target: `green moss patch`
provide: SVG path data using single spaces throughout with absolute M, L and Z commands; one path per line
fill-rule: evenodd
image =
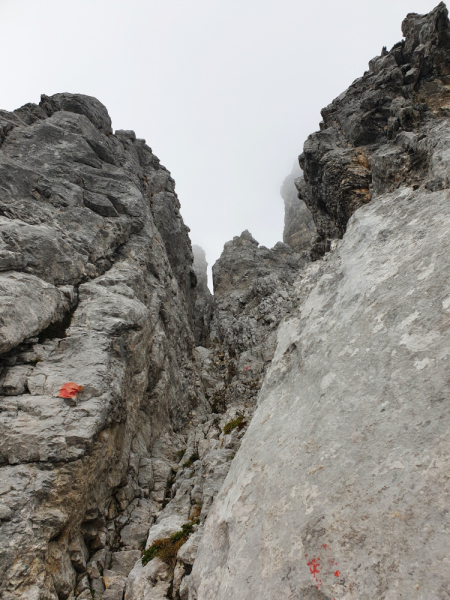
M 196 519 L 195 520 L 182 526 L 181 530 L 171 535 L 170 537 L 156 540 L 154 542 L 148 549 L 143 552 L 142 559 L 143 567 L 154 558 L 157 557 L 167 564 L 168 564 L 171 569 L 175 568 L 176 561 L 178 552 L 181 546 L 188 540 L 189 536 L 193 531 L 194 525 L 198 524 L 200 520 Z
M 242 415 L 240 415 L 235 419 L 226 424 L 223 429 L 224 434 L 230 434 L 235 428 L 242 429 L 246 424 Z

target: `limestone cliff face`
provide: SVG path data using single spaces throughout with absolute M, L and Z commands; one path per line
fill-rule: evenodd
M 256 411 L 206 523 L 190 582 L 190 600 L 238 600 L 288 598 L 293 600 L 444 599 L 450 594 L 450 538 L 448 469 L 450 421 L 449 402 L 450 317 L 449 258 L 446 246 L 450 231 L 449 193 L 449 122 L 450 26 L 443 3 L 426 16 L 410 14 L 402 25 L 406 39 L 370 62 L 370 70 L 323 111 L 322 130 L 309 137 L 300 160 L 305 175 L 298 191 L 314 215 L 319 237 L 311 254 L 318 260 L 301 272 L 292 289 L 295 306 L 278 330 L 276 351 L 260 394 Z
M 180 431 L 207 406 L 194 356 L 192 249 L 180 213 L 173 180 L 143 140 L 138 140 L 133 131 L 112 131 L 109 115 L 101 102 L 87 96 L 59 94 L 50 98 L 43 96 L 40 105 L 27 105 L 13 113 L 1 112 L 0 183 L 0 290 L 1 300 L 0 339 L 1 361 L 0 442 L 0 592 L 3 598 L 69 598 L 78 593 L 102 595 L 106 585 L 100 576 L 111 550 L 138 550 L 164 499 L 167 478 L 180 441 Z M 79 393 L 60 392 L 67 382 L 74 382 Z M 169 438 L 162 447 L 161 436 Z

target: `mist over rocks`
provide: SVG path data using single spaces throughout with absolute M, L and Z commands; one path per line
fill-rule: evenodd
M 299 197 L 298 190 L 296 186 L 300 186 L 303 176 L 301 171 L 298 166 L 294 165 L 291 173 L 284 180 L 280 190 L 280 194 L 284 201 L 285 214 L 284 221 L 283 242 L 289 245 L 297 252 L 307 251 L 311 249 L 312 243 L 316 235 L 316 228 L 314 224 L 313 216 L 303 201 Z
M 205 347 L 209 345 L 209 340 L 210 322 L 212 317 L 213 307 L 213 297 L 208 286 L 208 279 L 207 270 L 208 264 L 206 260 L 206 255 L 203 249 L 199 246 L 193 245 L 192 249 L 194 258 L 193 268 L 197 282 L 195 290 L 194 328 L 196 345 Z

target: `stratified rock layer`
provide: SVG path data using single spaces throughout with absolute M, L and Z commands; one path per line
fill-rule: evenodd
M 446 246 L 450 231 L 448 72 L 449 23 L 442 3 L 427 16 L 409 15 L 403 25 L 406 40 L 370 63 L 371 70 L 324 110 L 325 128 L 309 138 L 301 161 L 306 176 L 300 192 L 313 212 L 319 235 L 312 253 L 317 258 L 329 247 L 332 251 L 304 271 L 292 287 L 297 306 L 279 328 L 275 355 L 261 390 L 258 407 L 206 523 L 190 582 L 190 600 L 243 600 L 285 598 L 300 600 L 348 600 L 375 599 L 442 600 L 450 595 L 449 443 L 450 425 L 450 331 L 450 261 Z

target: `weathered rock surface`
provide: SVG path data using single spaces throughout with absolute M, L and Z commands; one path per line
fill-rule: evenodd
M 226 372 L 223 373 L 224 387 L 216 392 L 211 400 L 213 407 L 218 406 L 223 409 L 230 402 L 240 401 L 244 398 L 253 403 L 256 399 L 263 377 L 275 351 L 277 328 L 282 319 L 293 308 L 292 285 L 299 272 L 308 262 L 309 258 L 306 253 L 300 255 L 292 250 L 290 246 L 280 242 L 271 249 L 261 246 L 248 231 L 244 231 L 241 235 L 226 243 L 222 255 L 213 267 L 214 299 L 214 309 L 210 335 L 211 343 L 220 349 L 219 358 Z
M 245 598 L 373 598 L 444 599 L 450 592 L 449 564 L 450 540 L 448 465 L 450 457 L 449 445 L 450 291 L 445 275 L 450 269 L 445 243 L 450 233 L 450 192 L 403 189 L 377 198 L 353 216 L 343 240 L 325 261 L 314 263 L 297 283 L 298 307 L 279 329 L 277 352 L 263 387 L 258 408 L 209 519 L 192 575 L 199 600 Z
M 279 327 L 276 353 L 266 377 L 254 416 L 207 521 L 189 583 L 189 600 L 273 599 L 358 600 L 362 598 L 429 600 L 442 600 L 450 595 L 450 539 L 448 465 L 450 460 L 449 433 L 450 290 L 447 283 L 450 264 L 445 247 L 450 231 L 448 143 L 447 86 L 449 23 L 442 3 L 427 16 L 409 15 L 403 25 L 406 40 L 370 63 L 372 69 L 324 111 L 324 128 L 308 140 L 301 162 L 306 174 L 301 193 L 314 215 L 320 238 L 314 249 L 316 258 L 331 246 L 332 251 L 306 269 L 293 285 L 294 309 Z
M 284 180 L 280 190 L 281 197 L 283 198 L 285 211 L 284 221 L 283 242 L 299 253 L 310 250 L 313 239 L 316 235 L 316 229 L 311 212 L 306 206 L 303 200 L 298 197 L 298 191 L 295 185 L 301 185 L 298 179 L 303 177 L 301 171 L 298 167 L 294 166 L 291 173 Z
M 203 534 L 204 524 L 212 504 L 223 483 L 252 416 L 254 407 L 247 404 L 235 404 L 222 414 L 212 414 L 197 426 L 192 428 L 186 440 L 186 447 L 181 449 L 182 457 L 179 464 L 172 465 L 171 486 L 167 489 L 166 506 L 159 513 L 155 522 L 150 529 L 146 544 L 147 549 L 157 540 L 166 539 L 181 530 L 182 526 L 190 522 L 195 522 L 194 531 L 178 552 L 175 567 L 170 569 L 156 557 L 143 567 L 141 559 L 137 560 L 127 580 L 125 596 L 126 600 L 187 598 L 189 578 L 196 556 L 198 544 Z M 239 418 L 239 424 L 229 433 L 224 432 L 225 425 Z
M 127 567 L 132 568 L 139 547 L 161 507 L 169 470 L 157 467 L 173 457 L 181 434 L 195 412 L 207 411 L 202 385 L 194 360 L 192 252 L 169 172 L 161 166 L 149 147 L 131 131 L 112 132 L 108 112 L 98 100 L 82 95 L 58 94 L 50 98 L 43 96 L 40 105 L 27 105 L 14 113 L 1 112 L 0 185 L 1 240 L 0 269 L 1 308 L 0 333 L 1 366 L 0 435 L 0 592 L 3 598 L 62 599 L 93 594 L 122 598 Z M 67 381 L 81 385 L 79 393 L 60 398 L 60 389 Z M 111 560 L 111 549 L 128 553 L 128 561 Z M 112 575 L 102 578 L 112 565 Z

